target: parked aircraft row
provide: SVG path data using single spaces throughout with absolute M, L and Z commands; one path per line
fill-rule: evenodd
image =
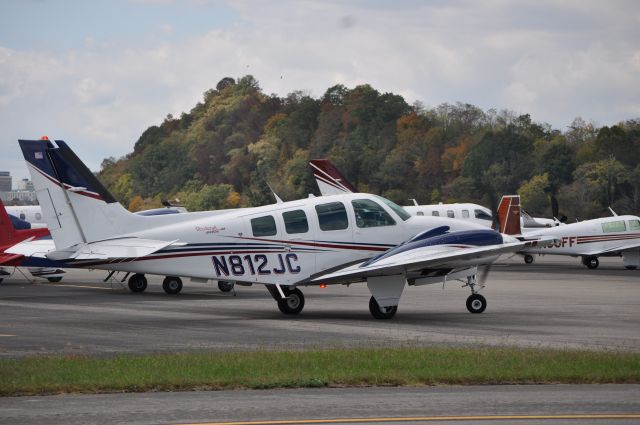
M 182 287 L 182 278 L 227 280 L 247 284 L 264 284 L 284 314 L 297 314 L 303 309 L 305 301 L 300 287 L 311 285 L 366 283 L 372 295 L 368 306 L 375 318 L 390 318 L 395 315 L 403 289 L 407 284 L 416 286 L 456 279 L 464 280 L 471 293 L 466 302 L 469 312 L 480 313 L 486 308 L 486 299 L 479 294 L 478 267 L 492 263 L 500 254 L 520 251 L 534 244 L 554 242 L 555 238 L 510 236 L 472 223 L 446 217 L 412 216 L 401 207 L 386 199 L 372 194 L 354 193 L 309 198 L 259 207 L 155 216 L 140 216 L 131 213 L 121 206 L 63 141 L 21 140 L 20 145 L 37 192 L 43 215 L 54 241 L 38 240 L 26 241 L 9 248 L 6 252 L 44 260 L 51 260 L 70 266 L 130 272 L 129 287 L 136 292 L 146 289 L 145 273 L 165 275 L 165 286 L 178 293 Z
M 628 215 L 601 218 L 569 224 L 562 223 L 556 219 L 532 217 L 520 210 L 520 227 L 526 236 L 545 236 L 558 238 L 554 244 L 540 246 L 532 246 L 519 252 L 527 264 L 533 263 L 535 254 L 567 255 L 581 258 L 582 264 L 591 269 L 597 268 L 599 264 L 598 256 L 622 256 L 625 268 L 634 270 L 640 265 L 640 222 L 637 216 Z M 420 216 L 429 215 L 456 218 L 489 227 L 494 223 L 493 216 L 490 210 L 480 205 L 468 203 L 420 205 L 414 200 L 414 206 L 403 207 L 411 214 Z M 358 191 L 339 170 L 328 160 L 319 159 L 310 161 L 310 165 L 319 188 L 323 195 Z M 520 207 L 520 200 L 516 194 L 502 198 L 504 202 L 516 202 Z M 519 229 L 515 234 L 521 234 Z

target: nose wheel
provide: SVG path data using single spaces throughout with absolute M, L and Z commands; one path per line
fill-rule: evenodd
M 477 294 L 472 294 L 467 298 L 466 305 L 467 308 L 470 313 L 478 314 L 483 312 L 487 306 L 487 302 L 484 296 Z

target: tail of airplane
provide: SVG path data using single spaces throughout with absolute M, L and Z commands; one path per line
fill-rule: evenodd
M 15 229 L 11 220 L 1 200 L 0 201 L 0 246 L 4 246 L 9 245 L 15 240 Z
M 508 235 L 519 235 L 522 233 L 521 228 L 521 220 L 520 199 L 519 195 L 504 195 L 501 200 L 497 211 L 498 215 L 499 232 Z
M 350 183 L 334 165 L 332 162 L 326 159 L 313 159 L 309 162 L 320 191 L 323 196 L 347 193 L 355 193 L 359 191 Z
M 55 141 L 56 146 L 45 137 L 43 140 L 18 140 L 30 172 L 38 200 L 44 217 L 58 250 L 80 244 L 103 240 L 129 232 L 134 215 L 123 208 L 68 146 L 64 141 Z

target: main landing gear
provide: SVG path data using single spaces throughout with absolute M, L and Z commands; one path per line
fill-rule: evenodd
M 378 303 L 372 295 L 369 302 L 369 308 L 370 312 L 374 318 L 379 319 L 390 319 L 394 317 L 398 309 L 398 305 L 385 307 L 380 307 Z
M 471 290 L 472 294 L 467 298 L 466 305 L 467 308 L 470 313 L 478 314 L 484 312 L 487 306 L 487 302 L 484 296 L 478 293 L 475 288 L 477 284 L 476 277 L 475 275 L 471 276 L 468 276 L 468 280 L 465 286 L 469 286 Z
M 584 256 L 586 257 L 582 257 L 582 264 L 586 266 L 586 267 L 590 269 L 594 269 L 598 268 L 599 264 L 599 261 L 597 257 L 593 256 Z
M 131 291 L 135 293 L 140 293 L 145 291 L 147 287 L 147 281 L 146 277 L 142 274 L 134 274 L 129 278 L 128 282 L 128 286 Z
M 527 264 L 532 264 L 534 261 L 534 257 L 532 255 L 528 254 L 527 254 L 525 255 L 524 256 L 524 262 Z
M 177 294 L 181 291 L 183 286 L 182 281 L 179 277 L 167 276 L 163 282 L 163 290 L 168 294 Z
M 305 303 L 305 299 L 303 293 L 298 288 L 292 287 L 279 287 L 276 285 L 266 285 L 268 290 L 277 303 L 279 309 L 283 314 L 290 315 L 294 315 L 298 314 L 303 310 Z
M 227 293 L 232 291 L 234 287 L 234 282 L 228 281 L 218 281 L 218 287 L 221 292 Z

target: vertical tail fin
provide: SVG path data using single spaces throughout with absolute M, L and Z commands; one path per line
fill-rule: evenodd
M 10 245 L 15 239 L 15 230 L 12 222 L 1 200 L 0 201 L 0 246 Z
M 30 172 L 38 200 L 41 206 L 44 217 L 58 250 L 81 243 L 92 242 L 109 238 L 124 233 L 132 214 L 122 207 L 67 145 L 62 141 L 55 141 L 57 148 L 50 140 L 20 140 L 19 143 Z
M 312 159 L 309 163 L 320 191 L 323 196 L 347 193 L 358 193 L 357 189 L 350 183 L 334 165 L 332 162 L 326 159 Z
M 504 195 L 501 200 L 498 209 L 498 220 L 500 233 L 511 235 L 521 235 L 521 222 L 520 199 L 519 195 Z

